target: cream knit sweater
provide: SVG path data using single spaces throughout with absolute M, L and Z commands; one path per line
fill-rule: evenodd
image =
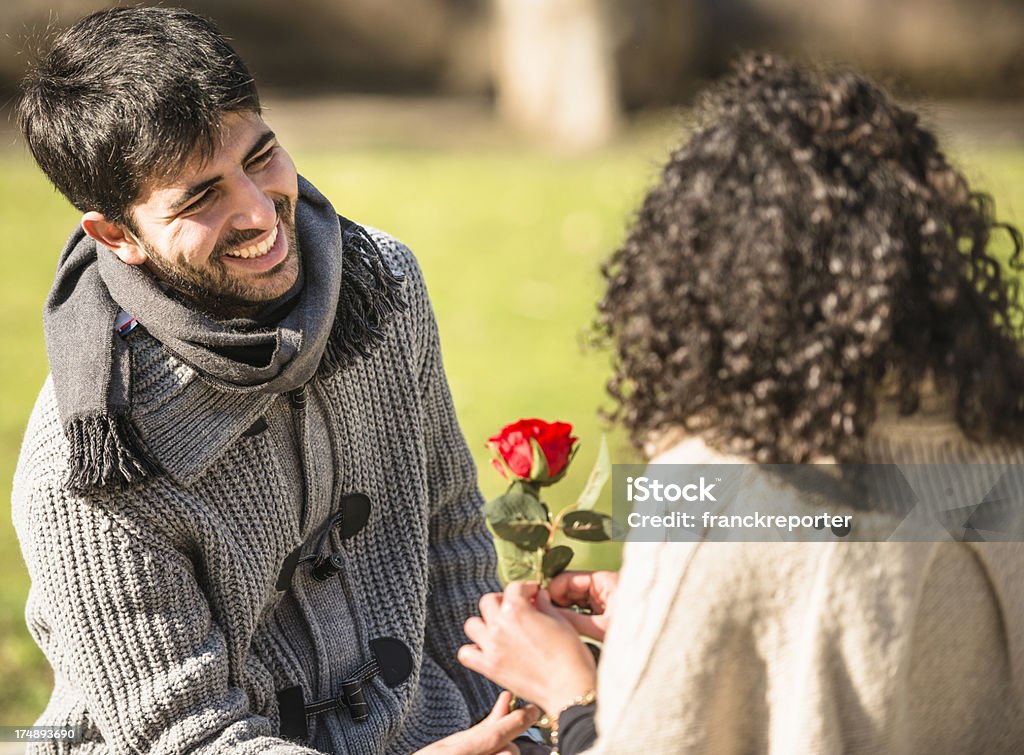
M 167 473 L 123 491 L 77 496 L 63 487 L 68 452 L 50 382 L 43 389 L 31 418 L 14 482 L 13 519 L 32 581 L 27 611 L 28 627 L 54 669 L 55 689 L 39 724 L 80 726 L 86 739 L 75 751 L 95 753 L 407 753 L 464 727 L 487 712 L 497 692 L 492 684 L 459 666 L 454 655 L 464 640 L 462 625 L 482 593 L 498 589 L 493 548 L 483 524 L 474 466 L 459 428 L 444 375 L 434 320 L 419 270 L 409 250 L 381 233 L 374 236 L 391 266 L 407 276 L 404 295 L 411 307 L 389 324 L 386 343 L 339 374 L 309 383 L 302 417 L 288 396 L 268 396 L 262 404 L 220 392 L 140 329 L 131 335 L 133 419 Z M 282 739 L 277 691 L 299 685 L 307 703 L 337 696 L 340 684 L 371 658 L 370 641 L 397 638 L 412 651 L 412 675 L 393 689 L 376 676 L 363 687 L 370 717 L 360 722 L 339 708 L 310 716 L 307 741 Z M 332 534 L 327 546 L 341 557 L 342 573 L 321 583 L 312 578 L 308 563 L 299 564 L 284 590 L 276 586 L 285 560 L 299 545 L 308 556 L 317 528 L 337 510 L 342 494 L 364 492 L 371 501 L 370 521 L 362 531 L 344 542 Z M 191 429 L 165 420 L 162 406 L 186 407 L 199 419 Z
M 1024 753 L 1024 543 L 628 543 L 612 620 L 599 671 L 598 740 L 591 753 L 696 753 L 796 755 L 815 753 Z M 869 445 L 871 461 L 911 463 L 975 462 L 1023 463 L 1021 448 L 973 445 L 945 418 L 925 417 L 912 422 L 880 421 Z M 740 461 L 717 454 L 697 439 L 688 439 L 653 461 L 660 463 L 726 463 Z M 777 500 L 793 491 L 765 491 Z

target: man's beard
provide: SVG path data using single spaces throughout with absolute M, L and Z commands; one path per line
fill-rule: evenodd
M 237 249 L 266 232 L 253 229 L 232 232 L 219 242 L 204 265 L 199 266 L 183 261 L 171 264 L 151 247 L 145 240 L 141 240 L 147 253 L 149 264 L 153 271 L 174 290 L 191 301 L 200 309 L 216 317 L 224 319 L 255 316 L 262 308 L 285 294 L 287 290 L 278 292 L 268 297 L 263 287 L 233 277 L 224 261 L 227 252 Z M 276 275 L 295 258 L 297 266 L 302 264 L 294 220 L 294 204 L 287 198 L 279 198 L 274 203 L 288 246 L 287 256 L 272 268 L 252 277 L 258 279 L 267 279 Z

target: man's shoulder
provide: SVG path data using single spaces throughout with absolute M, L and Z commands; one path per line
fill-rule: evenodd
M 27 466 L 33 469 L 48 468 L 54 460 L 66 457 L 67 443 L 61 423 L 53 384 L 52 375 L 48 375 L 39 393 L 29 418 L 22 444 L 17 474 L 21 473 L 23 467 Z
M 54 500 L 62 497 L 63 481 L 68 471 L 69 446 L 62 427 L 52 380 L 52 376 L 48 376 L 38 396 L 30 416 L 22 444 L 12 486 L 12 513 L 16 524 L 34 502 L 42 500 Z
M 417 258 L 409 246 L 385 231 L 371 226 L 364 225 L 363 227 L 380 251 L 384 260 L 392 272 L 406 278 L 408 286 L 423 288 L 423 277 Z
M 390 234 L 377 228 L 363 225 L 363 227 L 380 251 L 384 261 L 392 272 L 403 279 L 402 296 L 408 306 L 397 316 L 402 325 L 402 330 L 408 332 L 419 332 L 423 323 L 432 319 L 432 307 L 421 267 L 417 258 L 409 246 Z

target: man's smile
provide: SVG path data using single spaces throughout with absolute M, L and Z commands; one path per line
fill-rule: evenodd
M 226 252 L 224 256 L 229 256 L 243 258 L 255 258 L 263 256 L 268 253 L 276 241 L 278 234 L 278 225 L 275 225 L 264 240 L 256 244 L 237 250 Z
M 288 256 L 291 252 L 288 232 L 282 232 L 284 221 L 280 216 L 278 222 L 263 240 L 257 243 L 221 254 L 219 259 L 227 268 L 250 273 L 263 273 L 276 269 Z

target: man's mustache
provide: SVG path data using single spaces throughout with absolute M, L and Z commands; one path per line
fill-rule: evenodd
M 217 246 L 214 251 L 214 257 L 219 258 L 228 252 L 244 247 L 247 243 L 266 233 L 265 229 L 232 230 Z M 281 198 L 274 201 L 278 221 L 282 218 L 290 221 L 292 217 L 292 202 L 286 198 Z

